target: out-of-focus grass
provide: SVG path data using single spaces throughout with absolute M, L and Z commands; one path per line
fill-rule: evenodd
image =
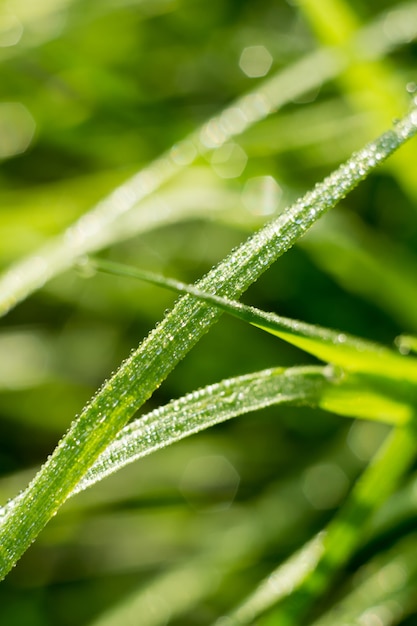
M 209 624 L 241 602 L 271 570 L 323 526 L 343 496 L 343 486 L 353 480 L 375 449 L 381 426 L 368 424 L 358 437 L 356 424 L 320 412 L 294 408 L 268 410 L 216 428 L 155 455 L 70 502 L 0 588 L 0 619 L 3 624 L 35 626 L 106 623 L 105 612 L 127 604 L 130 598 L 142 598 L 131 619 L 144 624 Z M 288 3 L 204 2 L 30 2 L 22 0 L 0 12 L 0 158 L 0 203 L 1 262 L 4 267 L 30 253 L 73 222 L 113 188 L 264 79 L 246 75 L 238 64 L 245 49 L 257 59 L 253 46 L 265 46 L 273 61 L 268 76 L 323 46 L 311 30 L 301 7 Z M 398 106 L 395 112 L 380 98 L 364 107 L 364 86 L 346 72 L 343 82 L 329 82 L 248 130 L 237 142 L 249 157 L 244 168 L 228 167 L 227 154 L 216 160 L 202 155 L 182 179 L 174 179 L 148 208 L 149 217 L 176 204 L 185 217 L 111 246 L 109 257 L 194 281 L 265 219 L 323 176 L 394 117 L 403 113 L 402 105 L 415 78 L 415 2 L 403 9 L 393 2 L 352 3 L 365 27 L 381 17 L 380 41 L 390 41 L 396 51 L 383 54 L 384 72 L 389 72 L 389 91 Z M 99 276 L 87 282 L 67 271 L 26 300 L 3 319 L 0 412 L 2 435 L 0 458 L 3 501 L 27 483 L 26 471 L 42 462 L 85 401 L 173 303 L 174 297 L 153 288 Z M 415 290 L 413 275 L 417 243 L 415 199 L 396 171 L 384 166 L 346 200 L 342 209 L 290 252 L 248 292 L 247 301 L 267 310 L 387 342 L 401 332 L 415 332 Z M 149 402 L 149 409 L 207 383 L 270 366 L 299 364 L 299 352 L 239 322 L 224 319 L 184 360 Z M 357 560 L 384 559 L 385 544 L 405 540 L 416 514 L 411 509 L 407 524 L 395 522 Z M 323 476 L 340 476 L 333 501 L 324 499 Z M 181 602 L 178 586 L 194 578 L 197 592 Z M 409 156 L 401 171 L 408 180 L 414 177 L 414 163 Z M 352 584 L 349 570 L 335 594 L 341 596 Z M 165 605 L 165 577 L 171 598 L 178 598 L 178 609 Z M 410 614 L 414 611 L 412 589 L 401 602 Z M 415 552 L 412 537 L 405 547 Z M 401 10 L 410 16 L 400 23 Z

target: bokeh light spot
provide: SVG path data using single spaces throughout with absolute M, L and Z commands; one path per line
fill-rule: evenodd
M 24 29 L 22 24 L 18 18 L 11 13 L 4 13 L 0 15 L 0 47 L 10 47 L 18 44 L 22 36 Z
M 306 470 L 303 481 L 303 492 L 314 508 L 321 510 L 331 509 L 337 505 L 346 493 L 349 485 L 349 482 L 343 470 L 337 465 L 333 463 L 325 463 L 312 466 Z
M 273 60 L 272 56 L 264 45 L 258 45 L 256 46 L 245 47 L 240 56 L 239 65 L 242 71 L 250 78 L 255 78 L 265 76 L 269 71 L 272 65 Z
M 278 209 L 282 195 L 282 190 L 280 186 L 272 176 L 261 176 L 250 178 L 245 184 L 242 194 L 242 202 L 249 212 L 255 215 L 265 216 L 274 214 Z
M 180 483 L 180 490 L 186 500 L 193 506 L 197 508 L 208 505 L 217 508 L 226 508 L 230 506 L 235 498 L 240 480 L 240 476 L 232 464 L 224 456 L 218 455 L 211 455 L 198 457 L 190 461 L 185 470 Z
M 174 145 L 170 151 L 170 155 L 173 161 L 178 165 L 183 166 L 191 164 L 195 159 L 197 155 L 197 151 L 193 143 L 188 140 L 184 140 L 179 143 Z
M 248 158 L 246 153 L 238 144 L 231 142 L 225 144 L 213 153 L 211 160 L 211 164 L 215 172 L 222 178 L 234 178 L 240 176 L 243 172 L 246 166 Z
M 36 126 L 35 121 L 25 106 L 20 103 L 13 102 L 7 103 L 0 103 L 0 159 L 5 159 L 25 152 L 29 146 L 33 138 Z
M 349 447 L 358 459 L 365 462 L 369 461 L 375 453 L 378 448 L 382 443 L 387 433 L 387 425 L 369 422 L 355 421 L 350 428 L 347 441 Z

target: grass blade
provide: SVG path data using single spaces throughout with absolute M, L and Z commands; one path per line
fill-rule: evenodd
M 216 117 L 209 120 L 194 132 L 176 145 L 172 149 L 121 185 L 78 220 L 60 236 L 51 239 L 49 243 L 15 264 L 0 277 L 0 316 L 4 314 L 51 279 L 72 266 L 80 256 L 96 252 L 113 243 L 126 239 L 134 234 L 129 228 L 113 228 L 120 223 L 120 218 L 136 210 L 144 198 L 153 194 L 166 182 L 186 167 L 190 166 L 199 154 L 218 148 L 226 141 L 241 134 L 249 127 L 277 110 L 287 103 L 340 74 L 348 64 L 352 46 L 350 42 L 347 46 L 322 49 L 307 56 L 285 70 L 266 80 L 254 90 L 237 99 Z M 396 24 L 395 35 L 386 31 L 386 13 L 358 32 L 356 41 L 353 45 L 356 60 L 382 57 L 395 47 L 408 43 L 416 37 L 412 26 L 416 17 L 416 5 L 407 3 L 396 10 Z M 208 137 L 214 129 L 216 137 L 215 143 L 208 141 Z M 396 109 L 392 117 L 398 115 Z M 15 50 L 11 46 L 8 51 Z
M 378 619 L 383 626 L 392 626 L 400 622 L 415 609 L 416 604 L 415 595 L 415 588 L 417 573 L 416 552 L 417 548 L 415 536 L 411 536 L 395 544 L 393 548 L 365 565 L 362 571 L 358 571 L 352 591 L 314 623 L 313 626 L 332 626 L 336 623 L 342 623 L 346 626 L 355 626 L 368 619 Z
M 415 456 L 415 445 L 416 427 L 414 423 L 406 427 L 394 429 L 354 487 L 345 504 L 330 523 L 325 531 L 316 536 L 295 554 L 273 571 L 244 602 L 226 617 L 224 621 L 225 626 L 241 626 L 252 623 L 256 618 L 261 626 L 296 626 L 303 622 L 306 613 L 330 586 L 336 573 L 345 565 L 361 541 L 367 528 L 366 524 L 381 504 L 394 489 L 410 466 Z M 268 610 L 271 612 L 263 618 L 259 617 Z M 381 480 L 381 476 L 386 476 L 387 480 Z M 220 619 L 218 626 L 223 623 Z
M 129 463 L 193 434 L 234 417 L 275 404 L 290 404 L 318 406 L 320 398 L 327 386 L 332 384 L 324 367 L 301 367 L 299 368 L 277 368 L 226 380 L 194 392 L 170 403 L 134 421 L 126 426 L 100 456 L 75 489 L 73 493 L 81 491 Z
M 185 296 L 103 387 L 81 413 L 21 498 L 0 527 L 0 577 L 4 577 L 67 498 L 99 455 L 137 410 L 161 383 L 175 366 L 219 317 L 219 310 L 189 296 Z M 320 218 L 375 168 L 417 132 L 417 111 L 413 110 L 393 129 L 386 132 L 355 155 L 278 218 L 256 233 L 215 268 L 198 284 L 199 288 L 231 298 L 237 297 L 265 271 L 281 255 L 286 251 Z
M 116 189 L 78 220 L 61 235 L 53 239 L 43 248 L 12 266 L 0 279 L 0 315 L 4 315 L 19 302 L 57 275 L 69 268 L 83 255 L 97 251 L 117 241 L 123 240 L 133 235 L 128 223 L 120 228 L 114 228 L 144 200 L 156 192 L 168 181 L 193 163 L 199 155 L 221 147 L 226 141 L 240 134 L 250 126 L 272 113 L 288 102 L 337 74 L 344 65 L 340 55 L 321 50 L 302 59 L 293 66 L 265 81 L 261 86 L 239 98 L 216 117 L 209 120 L 193 133 Z M 155 224 L 153 207 L 152 223 Z M 216 140 L 210 139 L 214 133 Z
M 123 265 L 98 259 L 91 261 L 92 268 L 109 273 L 136 278 L 182 293 L 190 294 L 236 317 L 291 343 L 322 360 L 344 368 L 348 371 L 387 376 L 394 379 L 406 380 L 413 383 L 417 382 L 417 360 L 370 342 L 336 331 L 283 317 L 214 295 L 204 292 L 197 287 L 152 273 Z
M 293 594 L 260 622 L 261 626 L 295 626 L 300 623 L 304 615 L 331 584 L 337 572 L 344 567 L 360 543 L 366 529 L 366 524 L 374 513 L 398 485 L 401 479 L 408 470 L 415 457 L 416 424 L 415 420 L 406 426 L 394 429 L 354 487 L 346 503 L 330 523 L 324 538 L 324 550 L 314 570 L 307 574 Z
M 316 407 L 346 416 L 374 419 L 394 425 L 402 424 L 408 419 L 411 408 L 400 404 L 396 405 L 376 389 L 364 384 L 364 379 L 346 376 L 339 378 L 332 368 L 315 366 L 288 368 L 275 368 L 221 381 L 186 395 L 131 422 L 120 431 L 71 493 L 72 496 L 99 482 L 129 464 L 158 450 L 217 424 L 241 415 L 270 406 L 278 404 Z M 0 510 L 0 518 L 6 516 L 17 502 L 13 500 Z
M 353 61 L 348 67 L 338 78 L 341 87 L 357 111 L 372 110 L 372 118 L 377 128 L 379 124 L 386 124 L 395 117 L 398 107 L 404 106 L 406 95 L 399 78 L 385 61 L 373 58 L 363 59 L 360 63 Z M 304 0 L 300 4 L 300 9 L 309 21 L 321 42 L 325 45 L 339 45 L 343 47 L 357 35 L 361 26 L 360 21 L 352 5 L 344 0 L 328 0 L 318 3 L 311 0 Z M 409 146 L 408 150 L 397 156 L 390 165 L 391 169 L 402 186 L 415 199 L 417 192 L 417 186 L 413 168 L 409 165 L 416 160 L 416 150 L 415 146 Z

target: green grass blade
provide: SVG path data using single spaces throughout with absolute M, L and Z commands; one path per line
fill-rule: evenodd
M 395 425 L 401 424 L 409 419 L 412 408 L 388 397 L 385 390 L 380 390 L 362 377 L 344 376 L 340 378 L 331 368 L 318 366 L 275 368 L 225 380 L 190 393 L 131 422 L 120 431 L 71 493 L 74 495 L 95 484 L 129 464 L 160 449 L 217 424 L 252 411 L 279 404 L 316 407 L 346 416 L 373 419 Z M 0 508 L 0 517 L 4 517 L 16 502 L 12 500 L 6 507 Z
M 396 399 L 394 392 L 390 397 L 385 384 L 382 388 L 363 376 L 344 375 L 340 377 L 332 368 L 315 366 L 288 368 L 275 368 L 221 381 L 191 393 L 131 422 L 120 431 L 70 494 L 72 496 L 95 484 L 129 464 L 158 450 L 217 424 L 252 411 L 279 404 L 317 407 L 340 415 L 378 421 L 393 425 L 401 425 L 410 419 L 413 410 L 412 406 Z M 0 519 L 8 514 L 19 500 L 20 496 L 0 509 Z
M 407 609 L 413 606 L 416 572 L 416 541 L 414 536 L 395 545 L 393 549 L 379 556 L 364 566 L 364 572 L 359 572 L 355 577 L 354 590 L 349 593 L 339 602 L 314 623 L 314 626 L 331 626 L 342 623 L 346 626 L 356 626 L 360 621 L 360 616 L 364 614 L 372 615 L 374 609 L 376 615 L 381 614 L 386 615 L 387 620 L 383 622 L 386 626 L 397 623 Z M 224 626 L 241 626 L 252 623 L 273 604 L 289 595 L 292 589 L 298 585 L 302 579 L 311 574 L 323 553 L 325 541 L 325 532 L 319 534 L 281 565 L 238 607 L 227 615 Z
M 80 256 L 97 251 L 118 241 L 131 237 L 134 233 L 128 224 L 123 228 L 123 220 L 147 198 L 153 195 L 168 181 L 193 163 L 199 155 L 215 150 L 231 138 L 241 134 L 246 129 L 275 111 L 288 102 L 334 76 L 343 68 L 343 59 L 325 50 L 313 53 L 285 70 L 266 80 L 254 90 L 237 99 L 216 117 L 209 120 L 163 155 L 117 188 L 65 231 L 62 235 L 52 239 L 43 247 L 14 265 L 0 277 L 0 315 L 4 315 L 19 302 L 41 287 L 48 281 L 72 266 Z M 155 226 L 155 213 L 159 211 L 154 205 L 151 223 Z M 143 220 L 139 220 L 139 225 L 143 224 Z M 141 228 L 136 228 L 136 232 L 140 232 Z M 159 222 L 164 222 L 163 215 Z
M 185 296 L 103 387 L 81 413 L 19 501 L 6 518 L 0 529 L 0 577 L 4 577 L 50 519 L 57 511 L 99 455 L 136 411 L 161 383 L 168 374 L 220 316 L 219 310 L 189 296 Z M 199 288 L 231 298 L 237 297 L 265 271 L 281 255 L 286 251 L 320 218 L 375 168 L 417 132 L 417 111 L 413 110 L 393 129 L 386 132 L 359 152 L 278 218 L 267 225 L 234 251 L 199 283 Z
M 299 585 L 288 599 L 260 621 L 261 626 L 296 626 L 301 622 L 305 614 L 310 608 L 331 585 L 335 576 L 346 564 L 360 543 L 366 529 L 366 525 L 374 513 L 394 490 L 410 467 L 415 457 L 416 421 L 412 420 L 407 426 L 395 428 L 354 487 L 346 503 L 330 523 L 324 538 L 324 549 L 322 555 L 313 571 L 300 581 Z
M 326 387 L 332 384 L 331 379 L 324 367 L 301 367 L 299 368 L 276 368 L 225 380 L 196 391 L 170 403 L 134 421 L 121 430 L 112 442 L 100 456 L 75 489 L 73 493 L 79 492 L 129 463 L 193 434 L 234 417 L 269 406 L 279 404 L 291 404 L 317 406 Z
M 267 579 L 262 582 L 249 597 L 234 610 L 224 618 L 224 626 L 239 626 L 250 624 L 274 604 L 290 595 L 295 587 L 313 571 L 324 551 L 324 533 L 320 533 L 290 557 L 270 574 Z M 223 626 L 222 619 L 213 626 Z
M 402 86 L 400 77 L 391 71 L 389 64 L 385 61 L 373 58 L 359 60 L 355 58 L 358 32 L 360 33 L 361 23 L 352 5 L 344 0 L 325 0 L 319 3 L 312 0 L 303 0 L 300 4 L 300 8 L 312 26 L 322 44 L 346 47 L 351 42 L 352 61 L 344 72 L 339 75 L 338 79 L 344 93 L 357 111 L 372 110 L 372 119 L 375 123 L 374 131 L 381 124 L 385 125 L 396 116 L 396 111 L 405 104 L 406 94 Z M 398 181 L 414 199 L 417 193 L 417 187 L 414 169 L 411 165 L 416 159 L 417 153 L 415 146 L 409 146 L 408 150 L 399 155 L 391 162 L 390 166 Z
M 378 556 L 364 566 L 356 575 L 352 591 L 314 623 L 313 626 L 331 626 L 342 623 L 346 626 L 355 626 L 368 617 L 379 619 L 386 626 L 392 626 L 400 622 L 415 609 L 416 604 L 415 595 L 415 586 L 417 575 L 417 565 L 416 554 L 417 548 L 415 534 L 395 544 L 392 549 Z
M 136 210 L 145 198 L 155 193 L 171 178 L 191 165 L 199 154 L 218 148 L 228 140 L 239 135 L 252 125 L 268 116 L 292 100 L 336 77 L 344 70 L 349 62 L 349 46 L 336 48 L 324 48 L 303 58 L 292 66 L 264 81 L 254 90 L 237 99 L 218 115 L 208 121 L 166 153 L 117 188 L 78 220 L 60 236 L 52 238 L 47 244 L 9 268 L 0 278 L 0 316 L 4 314 L 47 282 L 72 266 L 80 256 L 92 253 L 132 236 L 132 229 L 114 227 L 120 223 L 120 218 Z M 387 32 L 385 14 L 358 32 L 359 45 L 355 47 L 355 59 L 379 58 L 398 46 L 408 43 L 416 37 L 412 26 L 416 17 L 416 9 L 413 3 L 400 6 L 396 12 L 396 35 Z M 210 145 L 209 137 L 213 130 L 216 136 L 215 142 Z M 19 48 L 10 47 L 2 49 L 10 53 Z M 403 105 L 399 105 L 392 116 L 396 115 Z M 139 219 L 136 224 L 144 223 Z
M 214 295 L 204 292 L 197 287 L 155 274 L 112 262 L 96 259 L 90 262 L 93 268 L 109 273 L 137 278 L 182 293 L 187 293 L 218 307 L 228 313 L 287 341 L 322 360 L 344 368 L 348 371 L 387 376 L 394 379 L 406 380 L 415 383 L 417 379 L 417 359 L 410 358 L 378 345 L 340 332 L 290 319 Z
M 131 422 L 119 432 L 111 444 L 107 447 L 74 490 L 73 495 L 100 481 L 128 464 L 182 439 L 217 424 L 241 415 L 270 406 L 283 404 L 316 407 L 341 415 L 381 421 L 393 425 L 403 424 L 410 418 L 413 410 L 411 406 L 389 397 L 386 389 L 379 389 L 364 377 L 344 376 L 340 379 L 332 368 L 313 366 L 288 368 L 274 368 L 222 381 L 191 393 Z
M 416 425 L 414 423 L 406 427 L 394 429 L 370 464 L 354 487 L 345 504 L 330 523 L 325 531 L 315 537 L 295 554 L 273 571 L 241 605 L 225 618 L 225 626 L 240 626 L 253 623 L 255 619 L 262 626 L 297 626 L 302 623 L 306 613 L 330 586 L 336 573 L 343 568 L 361 542 L 367 528 L 366 524 L 381 504 L 394 489 L 410 466 L 415 456 Z M 260 616 L 269 610 L 271 612 L 262 618 Z

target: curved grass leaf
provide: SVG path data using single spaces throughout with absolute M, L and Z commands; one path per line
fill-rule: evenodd
M 71 495 L 75 495 L 129 464 L 177 441 L 215 425 L 238 416 L 273 405 L 305 405 L 331 411 L 338 414 L 377 420 L 391 424 L 401 424 L 407 419 L 411 409 L 394 401 L 368 384 L 360 377 L 344 376 L 340 379 L 331 368 L 318 366 L 288 368 L 274 368 L 226 380 L 210 385 L 171 402 L 131 422 L 120 431 L 75 488 Z M 0 511 L 0 517 L 4 517 L 16 502 L 12 501 Z
M 174 308 L 87 405 L 0 527 L 0 576 L 4 577 L 71 493 L 99 455 L 136 411 L 161 383 L 176 365 L 220 316 L 220 310 L 187 295 L 182 298 Z M 321 217 L 375 168 L 417 132 L 417 111 L 413 110 L 401 122 L 356 154 L 330 176 L 281 215 L 251 237 L 208 274 L 198 285 L 202 290 L 233 298 L 237 297 Z
M 225 380 L 198 390 L 151 412 L 135 420 L 120 431 L 113 441 L 99 457 L 72 493 L 81 491 L 129 463 L 193 434 L 234 417 L 272 405 L 290 404 L 318 406 L 325 388 L 332 384 L 329 376 L 324 367 L 302 367 L 298 368 L 276 368 Z
M 395 389 L 390 396 L 385 385 L 381 387 L 362 376 L 346 375 L 340 376 L 333 368 L 316 366 L 275 368 L 224 380 L 190 393 L 131 422 L 120 431 L 109 446 L 101 454 L 72 492 L 72 496 L 97 483 L 126 466 L 158 450 L 217 424 L 241 415 L 270 406 L 282 404 L 306 405 L 323 409 L 340 415 L 380 421 L 388 424 L 401 425 L 409 419 L 413 409 L 401 399 L 396 400 Z M 14 507 L 19 498 L 11 501 L 0 510 L 0 518 L 6 516 Z
M 70 495 L 74 495 L 95 484 L 129 464 L 156 451 L 212 426 L 241 415 L 273 405 L 303 405 L 320 408 L 340 415 L 378 421 L 394 425 L 404 424 L 411 416 L 413 408 L 395 397 L 395 391 L 390 395 L 385 386 L 378 385 L 364 376 L 346 375 L 340 376 L 333 368 L 316 366 L 288 368 L 275 368 L 221 381 L 186 395 L 135 420 L 123 428 L 99 457 Z M 0 519 L 13 510 L 20 496 L 0 509 Z
M 90 262 L 93 268 L 109 273 L 137 278 L 182 293 L 187 293 L 218 307 L 228 313 L 276 336 L 294 345 L 324 361 L 340 366 L 347 371 L 386 376 L 395 380 L 417 382 L 417 359 L 408 357 L 368 341 L 336 331 L 283 317 L 214 295 L 204 292 L 197 287 L 155 274 L 112 262 L 96 259 Z
M 270 369 L 222 381 L 196 391 L 155 410 L 135 420 L 122 429 L 93 465 L 73 491 L 73 495 L 100 481 L 128 464 L 193 434 L 240 415 L 274 405 L 303 405 L 320 408 L 340 415 L 375 420 L 396 425 L 404 424 L 411 416 L 413 408 L 389 395 L 386 391 L 369 382 L 365 377 L 343 376 L 339 378 L 332 368 L 312 366 Z

